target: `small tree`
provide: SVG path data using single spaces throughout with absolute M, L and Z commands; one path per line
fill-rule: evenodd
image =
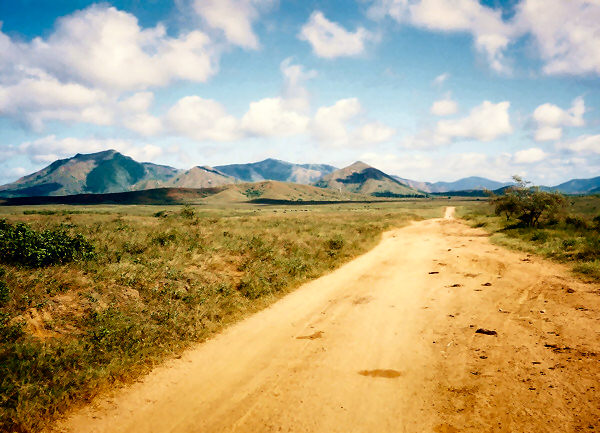
M 513 178 L 517 184 L 506 189 L 504 195 L 498 196 L 492 195 L 489 202 L 494 206 L 496 215 L 505 214 L 507 221 L 515 215 L 524 224 L 529 227 L 539 226 L 540 219 L 544 216 L 549 215 L 554 215 L 559 212 L 565 207 L 566 203 L 564 196 L 557 192 L 550 192 L 542 191 L 537 187 L 530 186 L 530 182 L 524 180 L 520 177 L 515 175 Z

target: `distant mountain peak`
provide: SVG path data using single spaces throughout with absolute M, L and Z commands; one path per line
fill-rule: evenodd
M 372 168 L 371 166 L 359 160 L 348 166 L 346 169 L 359 170 L 363 170 L 368 168 Z

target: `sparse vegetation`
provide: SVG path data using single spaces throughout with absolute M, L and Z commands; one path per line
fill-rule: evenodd
M 492 197 L 489 204 L 482 204 L 473 203 L 462 210 L 462 216 L 470 220 L 473 226 L 482 227 L 493 233 L 492 240 L 502 245 L 541 255 L 561 262 L 572 263 L 574 271 L 586 279 L 600 280 L 600 212 L 600 196 L 559 197 L 558 193 L 551 193 L 555 196 L 547 200 L 549 193 L 532 190 L 533 195 L 539 194 L 540 200 L 532 200 L 532 206 L 539 206 L 533 219 L 530 211 L 524 212 L 521 200 L 527 199 L 528 195 L 510 194 L 506 196 Z M 492 217 L 490 213 L 497 215 Z
M 36 431 L 75 400 L 92 396 L 104 387 L 133 378 L 192 343 L 203 340 L 230 323 L 264 307 L 304 282 L 317 277 L 371 248 L 385 229 L 404 224 L 411 219 L 440 215 L 439 204 L 425 202 L 418 204 L 408 203 L 273 207 L 251 206 L 227 209 L 201 207 L 162 209 L 147 207 L 108 207 L 105 213 L 27 213 L 3 207 L 3 244 L 6 269 L 0 290 L 0 431 Z M 78 253 L 23 254 L 14 247 L 14 238 L 33 251 L 41 251 L 36 242 L 52 245 L 54 241 L 77 246 L 66 250 Z M 66 260 L 94 252 L 95 260 Z M 27 233 L 19 239 L 14 233 Z

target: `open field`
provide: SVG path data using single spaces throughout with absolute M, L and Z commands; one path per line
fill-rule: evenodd
M 506 229 L 501 217 L 489 216 L 489 206 L 481 200 L 411 200 L 383 203 L 346 203 L 311 206 L 265 206 L 253 204 L 183 206 L 70 206 L 0 207 L 0 218 L 11 224 L 25 222 L 38 231 L 59 228 L 69 235 L 80 234 L 95 247 L 93 257 L 45 267 L 1 266 L 0 430 L 33 432 L 49 426 L 55 417 L 66 411 L 73 416 L 59 427 L 67 431 L 126 431 L 159 425 L 171 428 L 176 414 L 181 432 L 198 425 L 197 411 L 209 411 L 201 416 L 205 431 L 266 431 L 270 428 L 302 426 L 307 431 L 318 431 L 325 421 L 329 431 L 394 431 L 400 421 L 407 431 L 483 431 L 499 418 L 502 423 L 490 431 L 553 431 L 547 427 L 561 423 L 568 432 L 590 427 L 598 416 L 593 384 L 599 380 L 597 352 L 600 288 L 574 279 L 564 267 L 490 245 L 489 241 L 581 265 L 577 255 L 566 258 L 540 250 L 532 233 L 548 232 L 546 240 L 578 233 L 581 245 L 593 234 L 598 198 L 574 198 L 568 213 L 586 219 L 585 227 L 560 226 L 540 229 Z M 441 217 L 449 204 L 478 229 L 469 229 L 462 223 L 445 220 L 424 221 L 399 230 L 411 222 Z M 369 253 L 294 293 L 264 312 L 245 320 L 308 281 L 317 279 L 375 247 L 389 229 L 382 243 Z M 105 394 L 153 370 L 169 358 L 170 362 L 123 392 Z M 526 422 L 549 406 L 557 412 L 534 425 Z M 336 401 L 355 414 L 352 418 L 328 409 Z M 478 328 L 496 330 L 498 337 L 472 334 Z M 373 388 L 380 396 L 368 405 L 363 397 Z M 228 328 L 232 329 L 205 344 L 195 345 Z M 84 404 L 98 394 L 102 396 L 92 409 Z M 200 408 L 189 402 L 208 402 Z M 227 404 L 231 392 L 238 397 Z M 494 232 L 490 239 L 482 229 Z
M 2 266 L 7 296 L 0 308 L 3 343 L 0 355 L 1 396 L 0 422 L 4 430 L 33 431 L 49 421 L 57 412 L 116 383 L 129 380 L 147 371 L 166 357 L 179 353 L 192 342 L 201 341 L 248 314 L 258 311 L 304 282 L 315 278 L 372 248 L 385 230 L 405 225 L 411 220 L 440 216 L 442 211 L 439 202 L 408 202 L 402 203 L 280 207 L 248 205 L 227 207 L 81 206 L 1 207 L 0 216 L 10 223 L 24 222 L 39 230 L 60 227 L 70 233 L 80 233 L 95 246 L 94 259 L 44 267 Z
M 487 232 L 453 220 L 429 219 L 387 233 L 376 248 L 327 275 L 305 285 L 268 308 L 232 326 L 210 341 L 196 346 L 157 369 L 137 383 L 99 399 L 57 424 L 57 431 L 78 433 L 155 432 L 370 432 L 447 433 L 514 432 L 537 433 L 596 431 L 600 426 L 600 402 L 597 389 L 600 378 L 600 285 L 574 280 L 564 266 L 490 244 Z

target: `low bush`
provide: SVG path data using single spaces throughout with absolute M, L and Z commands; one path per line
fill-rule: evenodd
M 570 215 L 565 218 L 565 223 L 579 230 L 588 228 L 588 224 L 586 220 L 582 217 L 577 215 Z
M 39 267 L 65 263 L 80 259 L 89 259 L 95 257 L 94 246 L 80 234 L 72 236 L 63 228 L 48 229 L 41 231 L 34 230 L 26 223 L 11 224 L 5 220 L 0 220 L 0 261 L 5 263 L 30 267 Z

